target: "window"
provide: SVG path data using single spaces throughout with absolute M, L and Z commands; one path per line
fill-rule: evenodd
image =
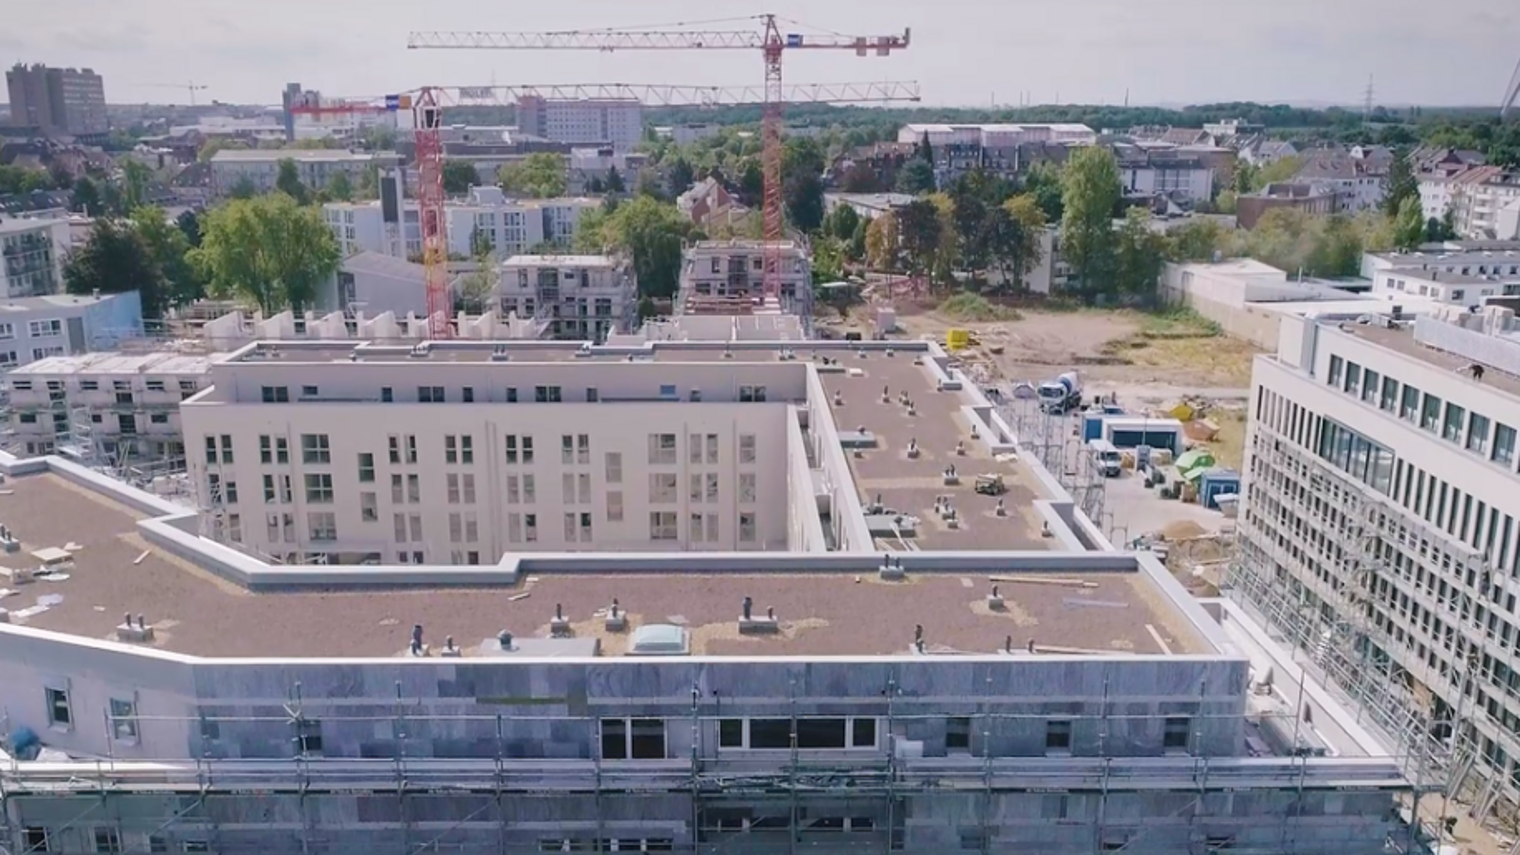
M 601 720 L 602 759 L 666 759 L 664 721 L 657 719 L 627 719 L 615 718 Z
M 373 522 L 378 520 L 378 497 L 376 492 L 360 492 L 360 499 L 361 521 L 366 522 Z
M 265 403 L 285 403 L 289 402 L 289 392 L 288 387 L 280 386 L 263 386 L 261 389 L 261 400 Z
M 1169 717 L 1164 720 L 1163 748 L 1169 750 L 1186 750 L 1191 740 L 1191 720 L 1186 717 Z
M 1443 438 L 1454 443 L 1460 443 L 1463 427 L 1466 420 L 1466 410 L 1458 405 L 1447 403 L 1445 413 L 1445 419 L 1442 434 Z
M 1419 403 L 1421 392 L 1416 388 L 1406 384 L 1403 388 L 1400 412 L 1400 417 L 1412 423 L 1418 423 Z
M 365 452 L 358 453 L 358 480 L 362 483 L 371 483 L 375 481 L 375 465 L 373 453 Z
M 55 727 L 71 727 L 72 719 L 68 691 L 62 688 L 49 687 L 45 691 L 49 724 Z
M 1499 422 L 1496 426 L 1491 459 L 1508 467 L 1513 463 L 1516 441 L 1516 430 Z
M 756 439 L 754 434 L 741 434 L 739 438 L 739 463 L 743 464 L 756 462 Z
M 13 339 L 15 336 L 13 323 L 0 323 L 0 340 L 6 340 Z
M 302 458 L 304 464 L 330 464 L 331 460 L 329 438 L 327 434 L 302 434 L 301 438 Z
M 473 387 L 469 386 L 464 386 L 462 389 L 462 401 L 465 403 L 473 403 L 475 399 Z
M 319 720 L 301 719 L 297 721 L 297 730 L 296 747 L 299 754 L 305 756 L 321 756 L 323 749 L 323 744 Z
M 1354 396 L 1358 396 L 1360 391 L 1361 375 L 1361 367 L 1355 363 L 1347 362 L 1345 373 L 1344 391 Z
M 586 387 L 585 392 L 585 401 L 591 403 L 595 403 L 599 401 L 599 393 L 597 387 Z
M 145 382 L 146 390 L 154 392 L 165 392 L 165 382 L 161 379 L 151 379 L 146 381 Z
M 135 701 L 112 698 L 109 703 L 111 724 L 114 737 L 118 740 L 125 741 L 135 741 L 138 736 L 138 725 L 135 706 Z
M 311 541 L 333 541 L 337 539 L 337 530 L 336 515 L 331 512 L 312 512 L 307 515 Z
M 446 403 L 446 398 L 444 387 L 440 386 L 419 386 L 417 389 L 418 403 Z
M 1344 363 L 1341 357 L 1332 355 L 1329 361 L 1329 370 L 1327 378 L 1328 385 L 1339 387 L 1342 382 Z
M 118 853 L 122 851 L 119 833 L 115 828 L 95 828 L 93 832 L 95 853 Z
M 608 484 L 620 484 L 622 481 L 622 456 L 620 452 L 607 452 L 605 459 L 605 479 Z
M 508 387 L 504 389 L 506 403 L 518 403 L 518 390 L 514 387 Z
M 41 853 L 51 851 L 50 846 L 48 829 L 41 827 L 26 827 L 24 831 L 23 844 L 25 853 Z
M 676 512 L 661 512 L 650 512 L 650 539 L 658 541 L 673 541 L 678 539 L 678 525 Z
M 537 542 L 537 514 L 524 514 L 524 528 L 525 540 L 528 542 Z
M 947 750 L 961 750 L 970 751 L 971 721 L 970 717 L 952 717 L 947 720 L 946 743 Z
M 591 448 L 588 434 L 578 434 L 576 440 L 576 465 L 589 465 L 591 458 Z
M 273 475 L 262 475 L 264 499 L 266 504 L 276 502 L 275 480 Z
M 1388 377 L 1382 378 L 1382 384 L 1380 408 L 1385 411 L 1390 412 L 1395 412 L 1397 408 L 1397 398 L 1398 382 Z
M 739 399 L 741 403 L 754 402 L 762 402 L 766 401 L 766 386 L 746 386 L 740 385 Z
M 1441 418 L 1442 400 L 1435 396 L 1426 393 L 1423 398 L 1423 403 L 1420 426 L 1431 433 L 1438 433 L 1438 424 Z
M 327 473 L 309 473 L 304 475 L 305 495 L 307 503 L 320 504 L 332 503 L 334 499 L 332 476 Z
M 415 435 L 409 434 L 405 436 L 405 463 L 409 465 L 415 465 L 418 461 L 417 440 Z
M 574 461 L 574 437 L 571 435 L 562 435 L 562 464 L 567 465 L 572 465 Z
M 753 503 L 757 501 L 757 475 L 754 473 L 741 473 L 739 477 L 739 503 Z
M 757 539 L 757 527 L 756 514 L 752 512 L 741 512 L 738 519 L 739 525 L 739 541 L 742 543 L 754 543 Z
M 393 465 L 399 465 L 401 461 L 400 452 L 400 438 L 396 435 L 390 435 L 388 438 L 388 455 L 389 463 Z
M 404 503 L 404 482 L 403 475 L 399 473 L 392 473 L 390 477 L 391 479 L 391 488 L 392 502 L 396 504 Z
M 289 463 L 289 447 L 288 440 L 284 437 L 276 437 L 275 442 L 275 453 L 276 463 L 283 465 Z
M 272 438 L 267 435 L 259 435 L 260 461 L 261 464 L 268 464 L 272 463 Z
M 1070 750 L 1072 739 L 1072 722 L 1068 720 L 1047 721 L 1046 730 L 1046 752 L 1065 752 Z
M 318 386 L 312 385 L 302 385 L 301 397 L 306 398 L 317 397 L 319 394 L 319 390 Z
M 62 321 L 59 319 L 48 319 L 46 320 L 35 320 L 29 322 L 29 335 L 32 337 L 53 336 L 62 335 Z
M 796 746 L 799 750 L 875 749 L 877 745 L 877 720 L 869 717 L 839 718 L 781 718 L 723 719 L 719 723 L 720 748 L 745 748 L 753 750 L 791 750 L 793 727 L 795 722 Z
M 469 435 L 446 435 L 445 440 L 445 463 L 450 464 L 458 464 L 473 465 L 473 438 Z
M 168 424 L 169 421 L 167 413 L 152 413 L 150 416 L 150 424 Z
M 623 494 L 619 491 L 611 491 L 606 494 L 606 514 L 608 522 L 622 522 L 624 518 L 623 505 Z
M 672 433 L 649 434 L 649 464 L 654 465 L 670 465 L 677 463 L 676 450 L 677 446 L 676 435 Z
M 407 488 L 407 502 L 410 504 L 415 504 L 420 502 L 420 476 L 415 473 L 408 473 L 406 476 Z
M 1361 396 L 1362 400 L 1366 402 L 1374 402 L 1379 394 L 1379 390 L 1380 376 L 1377 372 L 1370 369 L 1364 369 L 1363 376 L 1363 384 Z
M 386 386 L 381 388 L 381 402 L 386 403 L 391 403 L 394 399 L 393 387 Z
M 1489 418 L 1473 413 L 1470 417 L 1466 441 L 1466 449 L 1481 454 L 1486 454 L 1490 427 Z
M 649 502 L 659 504 L 670 504 L 677 502 L 677 473 L 649 473 Z
M 561 387 L 556 385 L 549 386 L 535 386 L 535 402 L 540 403 L 558 403 L 562 401 Z

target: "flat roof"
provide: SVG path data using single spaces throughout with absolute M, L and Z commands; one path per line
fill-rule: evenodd
M 342 149 L 257 149 L 253 150 L 225 149 L 214 153 L 211 163 L 224 162 L 253 162 L 276 161 L 287 159 L 310 162 L 339 161 L 366 161 L 384 158 L 396 159 L 400 156 L 394 152 L 354 152 Z
M 97 295 L 52 294 L 39 296 L 6 298 L 0 305 L 0 312 L 22 312 L 43 311 L 74 307 L 87 306 L 108 302 L 121 297 L 122 293 L 106 293 Z
M 556 255 L 548 254 L 520 254 L 509 257 L 502 263 L 502 267 L 526 266 L 541 267 L 612 267 L 615 263 L 614 259 L 607 255 L 573 254 Z
M 197 355 L 157 351 L 152 353 L 132 354 L 117 352 L 101 352 L 50 357 L 24 365 L 11 372 L 12 377 L 26 377 L 36 375 L 117 374 L 152 374 L 193 375 L 206 373 L 212 365 L 227 358 L 228 354 Z
M 1480 387 L 1495 388 L 1520 398 L 1520 377 L 1486 364 L 1481 382 L 1473 379 L 1464 372 L 1465 368 L 1473 364 L 1472 359 L 1432 348 L 1418 342 L 1414 338 L 1412 325 L 1407 324 L 1399 329 L 1390 329 L 1377 325 L 1346 325 L 1341 328 L 1344 332 L 1447 371 L 1453 374 L 1452 382 L 1472 383 Z
M 111 499 L 49 473 L 9 478 L 5 521 L 22 540 L 22 553 L 0 556 L 0 564 L 20 567 L 34 549 L 79 545 L 66 578 L 11 587 L 18 593 L 0 598 L 14 624 L 112 642 L 124 614 L 143 614 L 155 630 L 154 648 L 207 657 L 388 657 L 404 655 L 413 624 L 421 624 L 435 651 L 449 635 L 467 652 L 504 629 L 521 638 L 548 636 L 548 624 L 558 603 L 579 638 L 598 637 L 604 657 L 623 654 L 632 631 L 648 624 L 677 623 L 689 628 L 694 655 L 889 655 L 909 653 L 915 625 L 923 624 L 929 652 L 990 653 L 1004 648 L 1009 635 L 1017 652 L 1033 641 L 1039 651 L 1054 653 L 1195 654 L 1215 651 L 1147 575 L 1134 570 L 1030 574 L 1026 583 L 1000 583 L 1006 610 L 988 610 L 989 574 L 973 572 L 913 573 L 905 583 L 887 583 L 846 571 L 797 572 L 798 556 L 777 557 L 793 566 L 786 572 L 624 574 L 536 572 L 514 586 L 253 593 L 148 544 L 135 527 L 140 515 Z M 745 596 L 752 598 L 757 616 L 774 607 L 781 631 L 766 635 L 739 635 L 736 622 Z M 616 596 L 630 619 L 629 633 L 606 633 L 599 615 Z M 1093 587 L 1051 583 L 1051 578 L 1081 581 Z M 38 613 L 16 615 L 39 605 L 39 600 L 53 603 Z

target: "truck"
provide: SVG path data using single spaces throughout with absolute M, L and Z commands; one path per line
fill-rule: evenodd
M 1088 445 L 1094 457 L 1094 464 L 1100 473 L 1106 477 L 1119 477 L 1122 472 L 1122 455 L 1113 444 L 1105 440 L 1099 439 L 1094 439 L 1089 441 Z
M 1038 388 L 1038 395 L 1043 411 L 1055 414 L 1063 414 L 1079 406 L 1082 399 L 1082 385 L 1080 373 L 1074 370 L 1062 374 L 1054 380 L 1041 383 Z

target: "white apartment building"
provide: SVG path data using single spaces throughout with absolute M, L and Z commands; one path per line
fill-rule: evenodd
M 1476 240 L 1520 240 L 1520 173 L 1508 172 L 1493 166 L 1480 166 L 1453 178 L 1451 188 L 1451 205 L 1458 236 Z
M 517 124 L 522 133 L 557 142 L 576 144 L 609 144 L 619 151 L 632 151 L 643 139 L 642 104 L 636 99 L 551 100 L 536 96 L 523 96 L 516 105 Z
M 1457 306 L 1481 305 L 1487 297 L 1520 295 L 1520 250 L 1499 249 L 1495 250 L 1469 250 L 1366 253 L 1363 260 L 1363 275 L 1372 280 L 1374 294 L 1395 297 L 1409 295 Z
M 546 325 L 545 333 L 548 337 L 602 343 L 612 334 L 631 332 L 636 325 L 639 294 L 633 266 L 628 259 L 597 255 L 514 255 L 502 264 L 493 300 L 501 318 L 516 315 L 518 319 L 540 321 Z
M 383 168 L 395 166 L 400 162 L 400 156 L 392 152 L 360 152 L 326 149 L 260 149 L 256 150 L 219 150 L 211 159 L 212 186 L 215 195 L 224 196 L 246 178 L 259 193 L 274 190 L 280 162 L 287 159 L 295 162 L 302 185 L 314 190 L 326 187 L 334 175 L 343 173 L 356 184 L 364 171 L 372 167 Z
M 1214 171 L 1199 160 L 1186 158 L 1169 158 L 1153 156 L 1142 163 L 1119 163 L 1120 179 L 1126 193 L 1133 195 L 1162 195 L 1174 200 L 1192 202 L 1205 201 L 1213 198 Z
M 1270 627 L 1309 649 L 1326 671 L 1371 699 L 1381 719 L 1408 715 L 1439 738 L 1454 729 L 1458 753 L 1471 759 L 1481 792 L 1507 796 L 1512 805 L 1520 792 L 1520 603 L 1520 442 L 1520 338 L 1509 310 L 1490 308 L 1480 315 L 1453 308 L 1390 329 L 1387 324 L 1341 324 L 1302 317 L 1283 320 L 1278 353 L 1255 360 L 1240 535 L 1243 561 L 1229 585 L 1267 617 Z
M 570 349 L 562 362 L 533 362 L 520 352 L 499 363 L 488 349 L 415 357 L 402 347 L 391 357 L 345 358 L 355 347 L 260 347 L 212 368 L 214 387 L 182 405 L 186 436 L 195 449 L 188 464 L 204 507 L 213 509 L 233 541 L 289 562 L 493 564 L 507 551 L 741 551 L 780 548 L 788 541 L 786 421 L 790 404 L 805 398 L 806 372 L 796 363 L 682 365 L 647 362 L 578 363 Z
M 69 221 L 64 217 L 39 219 L 0 217 L 0 296 L 12 298 L 61 293 L 64 289 L 63 267 L 65 251 L 70 245 Z
M 1089 145 L 1096 144 L 1097 133 L 1087 125 L 1072 123 L 967 124 L 929 124 L 909 123 L 899 129 L 897 141 L 901 143 L 921 143 L 927 134 L 931 146 L 958 145 L 978 145 L 988 148 L 999 148 L 1030 143 L 1047 143 Z
M 116 346 L 121 340 L 143 334 L 140 292 L 130 291 L 116 294 L 84 295 L 52 294 L 47 296 L 11 298 L 0 303 L 0 370 L 6 370 L 53 356 L 77 354 Z
M 175 460 L 184 456 L 180 403 L 210 385 L 209 367 L 221 357 L 165 353 L 133 354 L 106 352 L 41 359 L 11 372 L 8 377 L 10 445 L 20 452 L 35 456 L 67 451 L 74 456 L 116 465 L 137 461 Z
M 747 314 L 752 312 L 763 295 L 765 242 L 737 239 L 726 241 L 701 241 L 687 247 L 684 254 L 676 307 L 677 314 Z M 783 241 L 780 251 L 778 300 L 782 311 L 809 319 L 812 312 L 812 285 L 810 260 L 805 248 L 791 241 Z
M 598 199 L 571 197 L 551 199 L 509 199 L 496 187 L 473 187 L 467 202 L 449 202 L 446 211 L 446 233 L 450 255 L 473 258 L 477 240 L 490 248 L 499 260 L 545 244 L 567 247 L 572 243 L 581 216 L 601 205 Z M 333 230 L 344 256 L 366 251 L 412 258 L 422 251 L 418 202 L 408 200 L 401 205 L 399 225 L 386 223 L 382 202 L 330 203 L 323 205 L 323 216 Z

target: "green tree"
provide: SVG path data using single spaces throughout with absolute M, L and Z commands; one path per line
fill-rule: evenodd
M 922 135 L 921 139 L 915 150 L 915 155 L 924 162 L 929 165 L 932 171 L 935 162 L 933 150 L 927 130 Z
M 171 223 L 162 209 L 155 206 L 144 206 L 132 210 L 130 222 L 148 250 L 153 263 L 160 271 L 164 287 L 164 304 L 174 306 L 186 305 L 204 295 L 202 284 L 189 259 L 191 244 L 185 233 L 177 223 Z
M 456 196 L 467 194 L 471 187 L 479 183 L 479 174 L 472 162 L 454 159 L 445 159 L 442 166 L 442 180 L 444 192 L 449 195 Z
M 1412 197 L 1416 202 L 1418 207 L 1419 196 L 1418 181 L 1412 169 L 1405 151 L 1395 151 L 1385 183 L 1384 197 L 1381 202 L 1381 208 L 1386 215 L 1392 218 L 1398 218 L 1402 215 L 1404 202 Z
M 459 291 L 456 302 L 456 311 L 463 311 L 473 314 L 482 314 L 487 308 L 499 282 L 492 247 L 489 241 L 478 230 L 471 235 L 473 269 L 465 273 L 459 280 Z
M 831 235 L 820 237 L 812 242 L 812 276 L 814 285 L 839 281 L 844 278 L 845 245 L 843 241 Z
M 638 320 L 641 324 L 646 320 L 657 316 L 658 312 L 657 308 L 652 298 L 646 294 L 640 297 L 637 307 L 637 312 Z
M 790 222 L 801 231 L 812 232 L 820 226 L 824 215 L 822 174 L 825 166 L 824 155 L 816 140 L 805 137 L 791 137 L 784 142 L 782 164 L 782 190 L 786 213 Z
M 695 179 L 695 172 L 690 162 L 678 155 L 667 166 L 671 191 L 673 195 L 678 195 L 687 191 L 692 185 Z
M 507 193 L 534 198 L 551 198 L 565 195 L 567 183 L 565 159 L 561 154 L 550 152 L 536 152 L 527 156 L 522 161 L 504 166 L 497 172 L 500 185 Z
M 623 177 L 614 166 L 609 166 L 608 172 L 605 181 L 606 192 L 612 194 L 620 194 L 626 192 L 626 186 Z
M 1113 277 L 1114 290 L 1123 299 L 1139 302 L 1143 305 L 1153 305 L 1156 299 L 1157 283 L 1165 261 L 1167 248 L 1165 238 L 1151 229 L 1149 224 L 1150 214 L 1144 208 L 1133 207 L 1127 210 L 1123 222 L 1113 235 L 1114 248 Z
M 1033 195 L 1024 194 L 1010 198 L 989 212 L 990 228 L 986 239 L 990 262 L 1001 272 L 1003 281 L 1019 291 L 1023 290 L 1025 277 L 1043 261 L 1042 239 L 1046 226 L 1044 214 Z
M 1255 165 L 1247 161 L 1238 160 L 1235 165 L 1230 188 L 1236 195 L 1253 193 L 1256 189 L 1259 170 Z
M 1394 219 L 1393 226 L 1393 239 L 1396 247 L 1401 250 L 1412 250 L 1424 241 L 1425 226 L 1419 196 L 1415 195 L 1405 197 Z
M 856 261 L 863 261 L 866 257 L 867 238 L 870 221 L 864 218 L 859 218 L 849 240 L 849 257 Z
M 1112 272 L 1114 247 L 1112 219 L 1122 194 L 1122 186 L 1115 157 L 1106 147 L 1093 146 L 1076 149 L 1062 171 L 1064 213 L 1061 230 L 1062 253 L 1073 270 L 1079 295 L 1088 302 L 1104 289 L 1106 277 Z
M 188 244 L 192 248 L 199 246 L 201 241 L 201 233 L 199 217 L 195 211 L 186 209 L 174 222 L 184 235 Z
M 933 270 L 936 257 L 939 253 L 944 232 L 939 209 L 933 202 L 926 199 L 919 199 L 899 208 L 893 213 L 896 219 L 902 248 L 915 272 L 925 274 Z
M 124 209 L 128 212 L 147 203 L 149 185 L 153 175 L 145 164 L 133 158 L 126 158 L 121 163 L 121 190 Z
M 101 215 L 104 211 L 103 204 L 99 188 L 93 180 L 87 176 L 82 176 L 74 183 L 73 194 L 74 210 L 79 211 L 87 215 Z
M 901 247 L 899 222 L 896 212 L 882 214 L 869 221 L 865 237 L 865 257 L 869 268 L 881 271 L 897 271 Z
M 1024 178 L 1022 191 L 1036 200 L 1048 223 L 1061 222 L 1064 216 L 1063 193 L 1060 170 L 1049 162 L 1040 162 L 1033 165 Z
M 217 297 L 239 297 L 253 303 L 267 314 L 286 308 L 299 310 L 313 303 L 317 286 L 339 268 L 340 248 L 318 210 L 300 206 L 287 194 L 279 193 L 252 199 L 232 201 L 209 212 L 204 221 L 202 245 L 191 252 L 191 259 L 207 283 L 207 292 Z
M 763 197 L 763 191 L 764 179 L 762 166 L 756 158 L 748 158 L 743 162 L 739 174 L 739 190 L 746 203 L 752 205 L 758 205 Z
M 1287 181 L 1297 175 L 1303 167 L 1303 159 L 1294 155 L 1280 158 L 1257 169 L 1255 173 L 1255 180 L 1250 192 L 1258 192 L 1265 189 L 1267 185 Z
M 1169 232 L 1170 241 L 1169 256 L 1172 261 L 1212 261 L 1215 252 L 1220 250 L 1224 243 L 1225 232 L 1222 226 L 1214 220 L 1206 218 L 1194 218 Z
M 936 187 L 935 177 L 933 167 L 925 160 L 918 158 L 913 158 L 906 162 L 898 172 L 895 187 L 896 192 L 914 195 L 919 195 L 933 192 Z
M 863 163 L 854 163 L 845 172 L 841 180 L 841 188 L 844 192 L 861 193 L 873 193 L 884 192 L 885 188 L 877 174 L 867 165 Z
M 857 211 L 851 206 L 847 204 L 840 204 L 825 216 L 822 228 L 825 233 L 844 241 L 852 240 L 861 220 Z
M 277 171 L 275 186 L 276 190 L 289 196 L 299 204 L 304 205 L 310 201 L 310 192 L 300 179 L 298 166 L 293 159 L 286 158 L 279 161 Z
M 145 317 L 161 318 L 165 304 L 165 284 L 163 275 L 141 235 L 128 223 L 107 217 L 97 217 L 85 244 L 70 254 L 64 268 L 66 291 L 72 294 L 139 292 Z
M 1454 219 L 1454 213 L 1449 207 L 1443 216 L 1439 218 L 1433 217 L 1426 220 L 1424 238 L 1425 242 L 1442 242 L 1455 239 L 1456 235 Z
M 257 188 L 249 176 L 245 175 L 241 175 L 232 186 L 229 190 L 228 194 L 229 198 L 236 200 L 242 200 L 251 199 L 258 195 Z
M 577 250 L 585 252 L 625 251 L 633 261 L 640 293 L 658 298 L 669 298 L 676 293 L 681 265 L 683 242 L 691 233 L 692 224 L 672 206 L 646 195 L 637 195 L 632 200 L 621 203 L 610 212 L 604 209 L 584 214 L 578 225 L 575 243 Z
M 354 193 L 353 185 L 347 173 L 339 170 L 332 175 L 326 188 L 326 194 L 334 201 L 347 202 L 352 200 Z
M 392 128 L 376 125 L 372 125 L 364 130 L 362 137 L 363 144 L 366 149 L 372 151 L 391 151 L 395 149 L 397 140 L 397 132 Z

